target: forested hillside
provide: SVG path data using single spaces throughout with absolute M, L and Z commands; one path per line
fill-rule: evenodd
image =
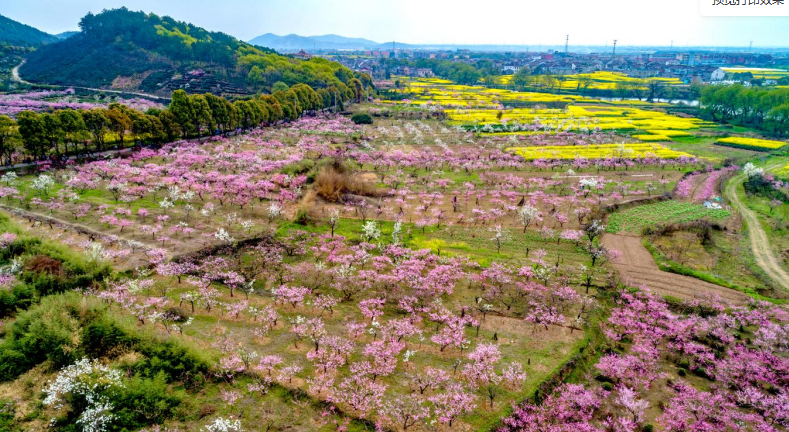
M 58 38 L 29 26 L 10 19 L 4 16 L 0 15 L 0 43 L 18 46 L 30 46 L 56 42 Z
M 80 33 L 54 45 L 46 46 L 32 54 L 21 70 L 21 75 L 28 81 L 54 84 L 134 90 L 165 94 L 180 88 L 193 93 L 210 92 L 217 94 L 246 94 L 262 91 L 271 91 L 274 84 L 280 81 L 288 85 L 305 83 L 316 89 L 347 83 L 353 76 L 352 72 L 338 64 L 321 59 L 301 60 L 284 57 L 269 49 L 253 46 L 223 33 L 213 32 L 167 17 L 120 9 L 105 11 L 97 15 L 87 14 L 80 22 Z

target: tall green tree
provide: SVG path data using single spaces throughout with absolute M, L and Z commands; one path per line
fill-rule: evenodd
M 24 148 L 31 154 L 38 158 L 45 155 L 48 149 L 48 142 L 46 132 L 46 127 L 43 119 L 40 114 L 30 111 L 23 111 L 17 115 L 17 121 L 19 133 L 22 138 L 24 144 Z
M 106 110 L 106 116 L 110 124 L 110 130 L 115 133 L 118 138 L 120 145 L 123 146 L 126 133 L 132 128 L 132 122 L 128 110 L 120 104 L 110 104 L 109 109 Z
M 162 126 L 164 136 L 167 141 L 173 141 L 182 135 L 182 129 L 175 116 L 171 110 L 164 110 L 158 113 L 157 117 Z
M 172 93 L 169 109 L 179 126 L 184 137 L 191 133 L 196 132 L 194 122 L 196 115 L 189 96 L 184 90 L 180 89 Z
M 56 155 L 60 155 L 60 143 L 64 142 L 65 134 L 60 119 L 55 114 L 44 113 L 39 115 L 44 125 L 44 130 L 45 138 L 49 144 L 49 148 L 54 150 Z
M 779 136 L 785 136 L 789 135 L 789 102 L 771 108 L 767 115 L 770 118 L 771 122 L 772 131 Z
M 522 89 L 531 85 L 532 80 L 531 73 L 530 69 L 526 67 L 522 67 L 513 75 L 511 83 L 518 89 Z
M 197 130 L 198 136 L 202 136 L 204 131 L 209 135 L 213 132 L 211 129 L 214 122 L 211 109 L 204 95 L 192 95 L 190 98 L 190 103 L 193 109 L 194 116 L 193 123 L 193 128 Z
M 216 96 L 210 93 L 207 93 L 202 96 L 204 96 L 209 106 L 212 116 L 212 124 L 211 129 L 218 129 L 225 132 L 233 129 L 236 120 L 237 114 L 233 105 L 227 99 Z
M 83 143 L 89 138 L 88 129 L 80 112 L 69 109 L 56 111 L 55 114 L 59 120 L 64 133 L 66 145 L 71 144 L 72 146 L 71 152 L 76 152 L 78 149 L 78 144 Z
M 107 134 L 111 123 L 105 114 L 106 110 L 97 108 L 83 111 L 80 112 L 87 129 L 92 138 L 93 144 L 96 150 L 101 151 L 104 149 Z
M 16 149 L 19 137 L 17 124 L 14 120 L 7 116 L 2 115 L 0 118 L 0 163 L 9 162 L 13 153 Z
M 146 141 L 146 139 L 150 137 L 153 131 L 153 126 L 151 118 L 157 118 L 137 111 L 133 110 L 129 114 L 131 125 L 130 130 L 137 140 Z

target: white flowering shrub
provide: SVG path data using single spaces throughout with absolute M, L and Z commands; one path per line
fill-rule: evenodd
M 91 242 L 87 250 L 89 261 L 92 263 L 99 263 L 103 260 L 105 252 L 103 245 L 97 242 Z
M 392 240 L 393 244 L 398 245 L 400 242 L 400 236 L 402 232 L 402 223 L 398 221 L 394 223 L 394 225 L 392 233 Z
M 269 207 L 268 209 L 269 219 L 271 221 L 276 218 L 280 216 L 282 212 L 282 207 L 276 203 L 272 202 Z
M 232 237 L 231 237 L 227 230 L 223 229 L 225 228 L 220 228 L 215 234 L 215 236 L 218 240 L 229 243 L 232 243 L 236 240 Z
M 103 432 L 115 418 L 112 404 L 103 393 L 114 387 L 118 388 L 123 387 L 120 371 L 108 367 L 102 364 L 97 360 L 90 360 L 83 358 L 72 365 L 65 367 L 58 375 L 44 390 L 46 396 L 43 402 L 44 405 L 60 409 L 65 405 L 68 396 L 82 398 L 88 407 L 77 417 L 77 422 L 85 432 Z
M 16 173 L 12 171 L 8 172 L 2 176 L 0 176 L 0 182 L 2 182 L 6 184 L 6 186 L 11 186 L 15 184 L 18 177 Z
M 168 209 L 172 208 L 174 205 L 174 203 L 167 198 L 165 198 L 158 203 L 160 207 L 161 208 L 166 211 Z
M 35 190 L 43 194 L 48 194 L 49 190 L 53 187 L 55 183 L 54 178 L 46 174 L 42 174 L 34 179 L 31 184 L 31 187 Z
M 234 420 L 226 419 L 219 417 L 214 420 L 213 422 L 203 427 L 200 431 L 207 432 L 241 432 L 243 431 L 240 420 Z
M 596 189 L 598 186 L 598 181 L 594 179 L 590 178 L 583 178 L 579 181 L 581 188 L 586 189 Z
M 365 238 L 368 242 L 376 240 L 380 237 L 381 233 L 380 229 L 378 227 L 376 222 L 372 221 L 367 221 L 362 228 L 363 234 Z
M 756 168 L 753 163 L 749 162 L 743 166 L 742 170 L 746 175 L 749 179 L 750 178 L 763 175 L 764 171 L 762 168 Z

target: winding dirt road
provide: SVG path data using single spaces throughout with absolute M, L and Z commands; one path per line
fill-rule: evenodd
M 16 82 L 24 84 L 30 84 L 30 83 L 21 79 L 19 75 L 19 69 L 25 62 L 26 61 L 22 61 L 21 63 L 12 69 L 12 75 L 11 79 Z
M 605 234 L 602 239 L 602 243 L 607 247 L 619 251 L 622 255 L 613 263 L 625 284 L 638 287 L 643 286 L 661 295 L 669 295 L 684 300 L 704 297 L 710 294 L 718 295 L 723 300 L 739 305 L 745 304 L 748 297 L 740 292 L 694 278 L 667 272 L 660 270 L 650 252 L 643 246 L 641 238 L 621 235 Z
M 738 210 L 747 224 L 749 243 L 753 253 L 756 264 L 778 285 L 789 291 L 789 275 L 781 266 L 771 249 L 769 239 L 760 222 L 756 213 L 748 208 L 740 199 L 737 193 L 737 187 L 743 183 L 745 179 L 745 174 L 740 173 L 727 181 L 724 193 L 731 205 Z M 767 170 L 780 167 L 782 164 L 778 163 L 774 163 L 763 167 Z

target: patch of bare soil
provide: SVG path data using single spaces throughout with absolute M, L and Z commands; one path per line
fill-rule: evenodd
M 482 328 L 491 331 L 497 332 L 500 338 L 503 337 L 533 336 L 538 335 L 540 339 L 553 341 L 570 342 L 582 338 L 584 334 L 582 330 L 574 330 L 569 327 L 550 325 L 546 331 L 545 326 L 539 326 L 535 327 L 532 323 L 520 318 L 488 314 L 482 324 Z
M 743 293 L 724 287 L 690 277 L 662 271 L 658 267 L 649 251 L 643 246 L 641 238 L 609 234 L 605 234 L 602 239 L 602 243 L 608 248 L 618 250 L 622 255 L 613 263 L 625 283 L 634 286 L 643 286 L 661 295 L 668 295 L 685 300 L 715 295 L 726 301 L 736 304 L 745 304 L 748 297 Z

